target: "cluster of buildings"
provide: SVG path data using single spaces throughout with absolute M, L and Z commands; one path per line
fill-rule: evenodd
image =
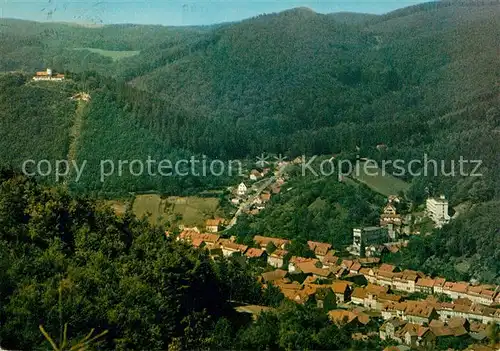
M 42 71 L 36 72 L 32 79 L 35 81 L 61 81 L 65 79 L 65 75 L 63 74 L 54 74 L 52 70 L 53 69 L 48 68 L 46 71 Z
M 279 269 L 261 274 L 262 284 L 272 284 L 279 288 L 286 298 L 301 304 L 311 300 L 320 307 L 325 307 L 329 297 L 335 301 L 334 308 L 329 313 L 330 319 L 336 323 L 345 324 L 367 325 L 374 316 L 378 315 L 384 322 L 379 330 L 380 338 L 384 340 L 391 339 L 411 347 L 419 346 L 426 347 L 445 337 L 472 337 L 480 341 L 487 337 L 487 324 L 492 323 L 500 324 L 500 309 L 495 307 L 500 305 L 500 288 L 496 286 L 478 285 L 474 286 L 464 282 L 449 282 L 442 278 L 431 278 L 418 271 L 406 270 L 401 271 L 393 265 L 381 264 L 378 258 L 364 258 L 352 260 L 339 260 L 335 263 L 327 253 L 320 267 L 315 264 L 318 259 L 291 257 L 287 270 Z M 293 280 L 296 273 L 305 273 L 306 277 L 302 284 Z M 411 293 L 424 293 L 419 300 L 412 300 Z M 449 302 L 438 301 L 440 295 L 449 297 Z M 340 275 L 337 266 L 343 270 Z
M 351 254 L 364 257 L 379 256 L 387 250 L 395 252 L 392 249 L 405 245 L 407 241 L 401 240 L 401 234 L 410 234 L 410 228 L 408 224 L 410 216 L 405 217 L 397 213 L 396 204 L 401 201 L 397 196 L 389 196 L 387 205 L 384 208 L 379 220 L 379 225 L 375 226 L 353 229 L 353 244 L 347 249 Z M 432 220 L 438 229 L 449 222 L 451 218 L 448 213 L 448 202 L 443 195 L 438 198 L 427 198 L 426 205 L 425 215 Z
M 454 338 L 464 338 L 471 337 L 477 340 L 483 340 L 486 333 L 485 326 L 474 322 L 470 323 L 468 320 L 461 318 L 452 318 L 445 322 L 436 319 L 425 325 L 415 323 L 407 322 L 401 319 L 393 318 L 384 323 L 381 327 L 379 332 L 381 340 L 393 340 L 401 344 L 405 344 L 412 347 L 431 348 L 441 338 L 453 337 Z
M 396 204 L 401 200 L 396 196 L 389 196 L 387 205 L 384 208 L 379 220 L 379 226 L 373 226 L 353 229 L 353 244 L 347 249 L 350 253 L 356 256 L 368 257 L 379 256 L 387 250 L 391 250 L 391 246 L 401 246 L 405 241 L 398 240 L 401 234 L 408 231 L 406 224 L 406 220 L 402 215 L 397 213 Z
M 204 234 L 189 227 L 181 232 L 177 240 L 189 242 L 194 246 L 207 248 L 213 258 L 220 256 L 240 256 L 249 261 L 258 261 L 272 269 L 258 276 L 262 286 L 273 285 L 279 289 L 286 298 L 300 304 L 313 303 L 326 310 L 331 321 L 339 325 L 376 326 L 375 320 L 383 323 L 377 331 L 382 340 L 392 340 L 412 348 L 417 347 L 430 348 L 442 338 L 472 338 L 481 341 L 487 337 L 487 324 L 492 323 L 500 324 L 500 291 L 500 286 L 476 285 L 466 282 L 454 282 L 438 277 L 433 278 L 415 270 L 402 270 L 395 266 L 382 263 L 379 257 L 369 256 L 344 259 L 336 256 L 331 244 L 322 242 L 308 241 L 307 246 L 312 254 L 307 257 L 291 256 L 288 250 L 291 240 L 255 235 L 253 247 L 236 243 L 234 237 L 227 239 L 217 234 L 224 223 L 222 219 L 207 220 Z M 390 236 L 390 229 L 403 223 L 391 200 L 384 209 L 379 227 L 354 229 L 354 239 L 360 254 L 371 245 L 383 245 L 390 249 L 389 243 L 383 241 L 398 239 Z M 360 338 L 368 338 L 371 336 L 358 333 Z
M 405 270 L 401 271 L 395 266 L 386 264 L 382 264 L 379 268 L 363 268 L 359 270 L 359 274 L 363 275 L 367 282 L 392 289 L 392 290 L 409 293 L 440 294 L 446 295 L 451 299 L 465 298 L 475 303 L 490 305 L 500 304 L 500 289 L 498 286 L 484 285 L 472 285 L 466 282 L 453 282 L 447 281 L 443 278 L 431 278 L 426 276 L 421 272 L 410 270 Z
M 285 181 L 283 177 L 277 177 L 276 181 L 269 186 L 265 189 L 259 194 L 253 197 L 245 210 L 248 214 L 257 214 L 260 210 L 264 209 L 273 194 L 279 194 L 281 191 L 281 187 Z M 234 205 L 238 205 L 249 200 L 249 188 L 244 182 L 240 182 L 233 192 L 234 197 L 231 198 L 231 203 Z
M 487 324 L 492 323 L 500 324 L 500 309 L 480 304 L 464 298 L 457 299 L 452 302 L 441 302 L 431 294 L 424 300 L 407 300 L 408 296 L 398 294 L 389 287 L 370 283 L 364 286 L 358 286 L 351 281 L 340 279 L 334 279 L 318 284 L 321 279 L 313 272 L 305 278 L 302 284 L 293 280 L 292 272 L 280 269 L 269 272 L 263 273 L 260 279 L 263 284 L 272 284 L 280 289 L 286 298 L 301 304 L 308 302 L 316 304 L 318 308 L 328 308 L 330 302 L 332 309 L 328 311 L 328 316 L 334 323 L 341 325 L 352 324 L 360 327 L 369 325 L 373 319 L 382 319 L 383 323 L 379 329 L 379 335 L 382 340 L 392 340 L 410 347 L 428 347 L 435 344 L 440 338 L 452 337 L 461 338 L 471 338 L 481 341 L 487 338 Z M 406 274 L 412 275 L 410 271 Z
M 251 170 L 248 175 L 248 181 L 239 183 L 232 191 L 232 196 L 230 200 L 233 205 L 244 204 L 243 212 L 253 215 L 258 214 L 261 210 L 265 208 L 266 204 L 270 199 L 273 194 L 279 194 L 281 191 L 281 187 L 285 182 L 285 177 L 281 175 L 280 168 L 289 164 L 289 162 L 282 161 L 284 162 L 278 162 L 274 171 L 270 168 L 254 169 Z M 253 188 L 248 183 L 253 183 L 255 194 L 251 195 L 249 191 Z M 257 189 L 262 184 L 264 184 L 265 189 Z M 267 176 L 272 176 L 271 178 L 263 179 Z
M 206 220 L 205 232 L 200 232 L 198 228 L 183 228 L 182 232 L 177 236 L 176 240 L 190 243 L 193 247 L 209 249 L 210 255 L 214 258 L 220 255 L 218 249 L 221 249 L 222 255 L 226 257 L 239 255 L 251 258 L 258 258 L 269 265 L 275 268 L 282 268 L 286 266 L 289 269 L 296 272 L 313 272 L 325 278 L 335 276 L 335 271 L 338 276 L 347 271 L 339 266 L 334 270 L 330 269 L 332 263 L 338 261 L 338 257 L 334 256 L 334 252 L 331 244 L 311 241 L 307 242 L 309 249 L 314 253 L 315 258 L 290 257 L 287 248 L 291 241 L 286 239 L 261 236 L 257 235 L 253 238 L 255 248 L 235 243 L 235 237 L 227 238 L 223 238 L 217 233 L 224 222 L 224 219 L 217 218 Z M 274 249 L 269 252 L 270 246 Z M 169 231 L 165 235 L 170 236 Z
M 243 256 L 250 260 L 260 260 L 265 263 L 268 258 L 265 249 L 256 248 L 252 248 L 246 245 L 239 244 L 235 242 L 235 237 L 227 238 L 223 238 L 215 232 L 208 233 L 206 232 L 202 233 L 197 230 L 193 230 L 193 228 L 184 229 L 177 237 L 176 240 L 179 241 L 186 242 L 197 248 L 204 248 L 208 250 L 212 258 L 220 257 Z M 209 224 L 216 224 L 209 221 L 208 221 Z
M 255 247 L 251 248 L 245 245 L 237 244 L 234 237 L 226 239 L 216 233 L 225 220 L 218 218 L 206 220 L 206 232 L 202 233 L 196 228 L 185 228 L 176 239 L 189 242 L 196 247 L 205 247 L 209 249 L 221 249 L 223 256 L 241 255 L 251 258 L 260 258 L 272 267 L 284 270 L 288 273 L 301 273 L 312 276 L 316 279 L 345 279 L 360 285 L 369 284 L 404 294 L 420 293 L 428 295 L 445 295 L 452 300 L 461 299 L 467 299 L 473 303 L 487 306 L 500 305 L 500 287 L 489 285 L 476 285 L 466 282 L 451 282 L 439 277 L 433 278 L 427 276 L 422 272 L 410 270 L 401 270 L 395 266 L 387 264 L 380 264 L 380 259 L 376 257 L 369 257 L 353 259 L 341 259 L 336 256 L 331 244 L 322 242 L 308 241 L 307 244 L 314 257 L 303 257 L 291 256 L 287 250 L 290 240 L 256 235 L 253 239 Z M 363 296 L 364 291 L 357 287 L 353 302 L 359 301 L 357 295 Z M 216 257 L 218 253 L 210 251 L 211 255 Z M 270 246 L 273 250 L 269 251 Z
M 288 251 L 290 240 L 255 235 L 253 247 L 235 243 L 235 237 L 226 239 L 217 234 L 224 222 L 220 219 L 207 220 L 204 233 L 186 228 L 176 239 L 189 242 L 194 246 L 207 248 L 213 258 L 220 256 L 240 256 L 250 260 L 257 260 L 274 269 L 261 274 L 259 280 L 263 286 L 274 285 L 289 299 L 301 304 L 312 302 L 328 311 L 329 318 L 338 325 L 353 324 L 366 327 L 375 318 L 384 321 L 379 330 L 379 337 L 384 340 L 392 340 L 410 347 L 429 347 L 444 337 L 473 337 L 479 340 L 486 338 L 486 324 L 491 323 L 500 324 L 500 310 L 494 306 L 500 306 L 500 287 L 488 285 L 476 285 L 466 282 L 452 282 L 440 277 L 433 278 L 415 270 L 401 270 L 395 266 L 381 263 L 379 256 L 385 249 L 394 252 L 408 242 L 399 239 L 406 218 L 397 213 L 396 204 L 400 200 L 392 195 L 383 210 L 378 227 L 353 228 L 353 244 L 348 248 L 354 259 L 342 259 L 336 255 L 330 243 L 308 241 L 307 246 L 312 254 L 307 257 L 292 256 Z M 442 197 L 438 199 L 428 199 L 426 214 L 439 227 L 449 222 L 448 202 Z M 270 199 L 271 192 L 264 192 L 254 200 L 254 206 L 261 206 Z M 242 182 L 235 191 L 242 197 L 248 190 Z M 255 179 L 262 175 L 254 172 Z

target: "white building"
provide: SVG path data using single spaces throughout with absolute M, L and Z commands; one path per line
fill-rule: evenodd
M 248 189 L 246 185 L 243 182 L 239 184 L 237 189 L 237 193 L 239 196 L 243 196 L 247 193 Z
M 426 202 L 426 210 L 427 214 L 435 223 L 437 227 L 441 227 L 445 224 L 449 222 L 450 218 L 448 211 L 448 201 L 446 200 L 444 195 L 441 195 L 440 198 L 428 198 Z
M 268 256 L 267 261 L 268 264 L 276 268 L 280 268 L 283 266 L 285 257 L 288 253 L 288 251 L 284 250 L 275 250 L 272 254 Z
M 355 228 L 353 230 L 353 243 L 352 247 L 353 251 L 352 253 L 357 255 L 361 255 L 364 248 L 367 246 L 374 244 L 380 244 L 386 242 L 388 238 L 388 233 L 386 228 L 379 227 L 373 226 L 375 227 Z

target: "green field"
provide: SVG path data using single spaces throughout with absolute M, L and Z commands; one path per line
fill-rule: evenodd
M 129 57 L 134 56 L 140 53 L 139 51 L 117 51 L 105 50 L 93 48 L 76 48 L 73 50 L 87 50 L 91 52 L 99 54 L 106 57 L 109 57 L 114 61 Z
M 150 216 L 149 219 L 150 223 L 157 224 L 161 221 L 161 217 L 163 213 L 163 201 L 159 195 L 155 194 L 150 194 L 146 195 L 140 195 L 136 196 L 134 200 L 132 209 L 135 215 L 139 218 L 146 216 Z
M 193 225 L 200 226 L 204 224 L 204 220 L 213 216 L 219 207 L 219 198 L 205 198 L 192 196 L 194 197 L 170 197 L 165 200 L 165 213 L 169 220 L 173 220 L 179 215 L 181 218 L 180 222 L 186 225 Z
M 409 184 L 400 179 L 393 176 L 389 174 L 384 174 L 380 168 L 375 169 L 370 167 L 367 172 L 368 173 L 364 172 L 364 168 L 362 162 L 361 164 L 359 172 L 353 172 L 350 176 L 354 179 L 360 182 L 365 184 L 375 191 L 381 194 L 386 196 L 399 194 L 400 191 L 406 192 L 409 188 Z
M 202 226 L 205 220 L 215 215 L 219 207 L 219 198 L 208 198 L 192 196 L 193 197 L 178 197 L 174 196 L 162 199 L 158 194 L 145 194 L 143 195 L 137 195 L 134 200 L 132 209 L 135 215 L 140 218 L 144 216 L 149 216 L 149 220 L 151 224 L 163 224 L 165 221 L 181 223 L 190 226 Z

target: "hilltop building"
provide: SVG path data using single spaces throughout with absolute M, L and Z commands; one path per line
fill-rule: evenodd
M 65 79 L 65 75 L 63 74 L 54 74 L 52 70 L 53 69 L 48 68 L 46 71 L 42 71 L 36 72 L 32 79 L 35 81 L 61 81 Z

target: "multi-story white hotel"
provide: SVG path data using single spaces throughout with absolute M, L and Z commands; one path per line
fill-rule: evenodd
M 448 211 L 448 202 L 443 194 L 438 198 L 428 198 L 426 202 L 426 208 L 427 214 L 435 223 L 437 227 L 441 227 L 445 224 L 449 222 L 450 218 Z

